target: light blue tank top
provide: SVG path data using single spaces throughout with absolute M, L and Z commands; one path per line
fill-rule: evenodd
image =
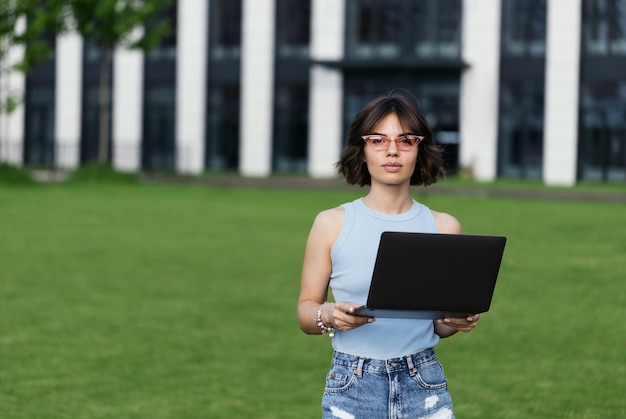
M 366 206 L 361 198 L 342 205 L 345 211 L 345 222 L 338 238 L 331 251 L 332 268 L 330 286 L 335 301 L 347 301 L 362 304 L 366 302 L 381 233 L 387 231 L 422 232 L 439 233 L 431 212 L 426 206 L 414 201 L 410 211 L 399 214 L 388 214 L 375 211 Z M 349 331 L 336 331 L 332 340 L 333 348 L 337 351 L 357 356 L 376 359 L 390 359 L 409 355 L 434 346 L 439 342 L 439 336 L 434 333 L 434 326 L 431 320 L 377 318 L 374 322 Z

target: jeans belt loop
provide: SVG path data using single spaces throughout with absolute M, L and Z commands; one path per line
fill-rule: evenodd
M 360 357 L 358 363 L 357 368 L 354 373 L 358 378 L 362 378 L 363 368 L 363 367 L 365 359 L 366 358 Z
M 409 356 L 406 356 L 407 365 L 409 372 L 410 376 L 413 377 L 417 373 L 417 369 L 415 366 L 411 355 L 407 355 Z

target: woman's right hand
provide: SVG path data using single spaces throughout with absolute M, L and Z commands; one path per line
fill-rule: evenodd
M 322 312 L 322 319 L 325 325 L 329 325 L 337 330 L 345 331 L 354 329 L 368 323 L 372 323 L 376 320 L 372 317 L 358 316 L 353 314 L 360 305 L 355 303 L 347 302 L 338 302 L 334 303 L 327 303 Z

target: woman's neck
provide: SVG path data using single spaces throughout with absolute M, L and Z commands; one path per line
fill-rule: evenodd
M 409 211 L 413 205 L 413 201 L 410 195 L 409 188 L 403 187 L 396 188 L 387 188 L 383 189 L 375 188 L 370 189 L 370 191 L 363 199 L 364 204 L 368 207 L 376 211 L 389 214 L 400 214 Z

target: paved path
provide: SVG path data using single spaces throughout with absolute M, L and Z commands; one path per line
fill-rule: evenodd
M 626 184 L 622 190 L 600 191 L 587 191 L 576 188 L 509 188 L 493 186 L 467 185 L 469 186 L 446 185 L 444 180 L 441 184 L 436 184 L 426 188 L 414 189 L 419 194 L 426 195 L 430 194 L 487 197 L 502 197 L 536 199 L 548 199 L 578 201 L 600 201 L 622 203 L 626 203 Z M 359 190 L 359 187 L 346 184 L 342 179 L 314 179 L 303 177 L 283 177 L 279 176 L 266 178 L 244 178 L 233 175 L 195 176 L 186 176 L 143 174 L 139 178 L 145 182 L 155 183 L 192 184 L 222 187 L 263 187 L 274 188 L 309 189 Z

